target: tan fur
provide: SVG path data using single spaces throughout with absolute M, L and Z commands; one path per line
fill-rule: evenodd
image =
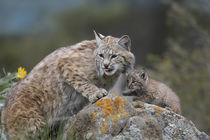
M 120 74 L 125 72 L 133 66 L 134 60 L 134 56 L 127 47 L 131 46 L 121 46 L 120 42 L 126 41 L 130 41 L 128 36 L 124 36 L 120 39 L 109 36 L 103 38 L 96 35 L 96 40 L 84 41 L 75 45 L 61 48 L 56 50 L 45 58 L 33 68 L 33 70 L 12 89 L 9 94 L 2 112 L 2 123 L 4 126 L 6 133 L 10 139 L 27 139 L 24 135 L 34 135 L 41 131 L 42 132 L 46 125 L 52 126 L 57 118 L 55 117 L 63 117 L 64 113 L 67 117 L 76 113 L 85 105 L 90 101 L 93 103 L 102 97 L 106 95 L 108 90 L 110 90 L 114 83 L 120 75 Z M 105 59 L 100 58 L 99 54 L 101 54 L 109 56 L 110 52 L 117 55 L 116 59 L 109 57 L 108 68 L 111 72 L 105 73 L 103 67 Z M 113 73 L 114 69 L 117 71 Z
M 133 70 L 128 76 L 128 84 L 129 90 L 126 91 L 125 90 L 124 95 L 132 94 L 138 96 L 137 100 L 140 100 L 144 102 L 150 103 L 161 106 L 162 107 L 167 107 L 171 109 L 175 112 L 180 114 L 181 113 L 181 109 L 179 97 L 167 86 L 164 84 L 158 81 L 152 79 L 148 77 L 147 73 L 143 70 L 139 71 L 137 70 Z

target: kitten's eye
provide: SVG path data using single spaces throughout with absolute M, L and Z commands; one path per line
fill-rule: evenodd
M 116 58 L 118 56 L 114 54 L 114 55 L 111 56 L 111 58 Z
M 103 54 L 99 54 L 99 56 L 103 58 L 104 57 Z
M 136 82 L 137 81 L 132 81 L 132 84 L 135 84 Z

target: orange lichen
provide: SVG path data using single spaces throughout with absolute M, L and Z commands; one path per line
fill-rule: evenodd
M 124 100 L 125 99 L 121 97 L 117 97 L 113 95 L 112 94 L 111 99 L 101 99 L 97 101 L 95 105 L 100 107 L 102 108 L 102 112 L 101 117 L 102 120 L 100 128 L 102 133 L 108 133 L 109 131 L 108 127 L 109 128 L 113 128 L 114 127 L 109 127 L 109 124 L 106 123 L 110 120 L 114 122 L 116 122 L 118 121 L 120 117 L 124 117 L 123 118 L 127 116 L 127 112 L 123 109 L 127 104 Z M 97 117 L 97 113 L 94 113 L 93 116 L 93 118 L 95 118 Z M 114 126 L 115 128 L 117 127 L 115 126 Z
M 109 99 L 100 99 L 102 100 L 98 100 L 96 103 L 96 106 L 105 107 L 109 106 L 111 104 L 111 100 Z
M 117 108 L 119 108 L 121 103 L 123 100 L 121 97 L 117 97 L 119 98 L 115 98 L 114 101 L 115 104 Z
M 114 93 L 113 95 L 112 93 L 111 99 L 115 97 Z
M 157 112 L 155 112 L 155 115 L 159 116 L 160 114 Z
M 112 128 L 115 132 L 117 127 L 116 126 L 116 125 L 112 125 Z
M 100 127 L 102 133 L 105 134 L 109 132 L 108 127 L 109 126 L 103 125 Z
M 127 112 L 123 112 L 125 113 L 121 114 L 122 117 L 126 117 L 127 116 Z
M 108 114 L 106 115 L 111 115 L 111 112 L 108 110 L 105 109 L 102 111 L 104 116 L 105 115 Z
M 110 113 L 112 113 L 114 109 L 114 107 L 112 106 L 107 106 L 109 107 L 104 107 L 105 110 L 109 110 Z
M 118 114 L 118 111 L 114 110 L 113 114 L 116 115 Z
M 112 119 L 113 122 L 117 122 L 119 118 L 118 115 L 114 115 Z
M 117 108 L 121 107 L 122 106 L 126 106 L 128 104 L 123 100 L 126 99 L 122 97 L 118 97 L 114 99 L 114 102 Z
M 102 120 L 102 125 L 105 125 L 105 120 L 106 119 Z
M 121 113 L 125 111 L 124 109 L 120 108 L 119 107 L 118 112 L 120 112 Z
M 165 110 L 157 106 L 153 105 L 152 108 L 159 111 L 165 111 Z
M 93 117 L 94 120 L 97 116 L 97 112 L 95 112 L 92 117 Z

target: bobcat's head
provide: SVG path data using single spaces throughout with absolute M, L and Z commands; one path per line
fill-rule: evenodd
M 125 35 L 120 38 L 121 39 L 109 36 L 104 37 L 104 36 L 95 32 L 95 36 L 98 47 L 94 52 L 95 62 L 99 76 L 110 76 L 121 73 L 124 73 L 133 68 L 135 60 L 134 54 L 130 52 L 131 41 L 129 37 L 130 36 Z
M 148 82 L 148 76 L 147 72 L 143 69 L 141 71 L 135 70 L 132 71 L 128 76 L 127 80 L 128 88 L 131 89 L 137 89 L 141 91 L 143 91 L 146 86 Z

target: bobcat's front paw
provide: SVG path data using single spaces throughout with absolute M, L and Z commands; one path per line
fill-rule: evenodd
M 99 89 L 98 91 L 93 94 L 93 95 L 89 97 L 89 101 L 92 103 L 94 103 L 101 98 L 107 95 L 109 93 L 104 89 Z

